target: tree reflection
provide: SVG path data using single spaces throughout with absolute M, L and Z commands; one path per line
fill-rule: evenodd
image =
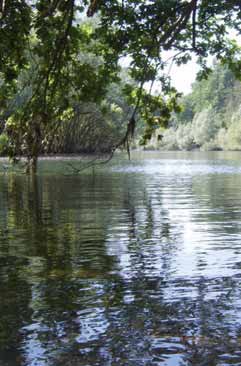
M 240 363 L 240 276 L 236 272 L 232 277 L 217 273 L 207 277 L 207 254 L 214 242 L 200 249 L 199 244 L 206 245 L 210 227 L 214 233 L 216 226 L 206 226 L 206 235 L 196 240 L 195 231 L 199 231 L 202 221 L 197 214 L 198 204 L 203 207 L 192 193 L 194 185 L 175 182 L 172 187 L 166 187 L 146 177 L 97 174 L 93 176 L 71 177 L 41 176 L 30 179 L 24 176 L 1 177 L 0 202 L 0 291 L 1 295 L 0 310 L 0 360 L 5 365 L 37 366 L 68 365 L 74 366 L 99 365 L 125 366 L 154 365 L 211 365 Z M 196 266 L 190 276 L 186 274 L 186 262 L 182 264 L 186 254 L 186 245 L 191 243 L 193 252 L 187 253 L 195 259 Z M 185 236 L 186 224 L 190 224 L 190 236 Z M 211 210 L 209 197 L 205 208 Z

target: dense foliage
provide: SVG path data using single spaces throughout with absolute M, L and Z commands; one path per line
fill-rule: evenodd
M 8 140 L 8 153 L 15 161 L 18 156 L 26 156 L 30 167 L 36 170 L 37 157 L 44 150 L 49 150 L 49 146 L 56 142 L 56 136 L 64 131 L 63 123 L 75 120 L 84 103 L 95 105 L 94 110 L 99 109 L 111 84 L 119 82 L 120 60 L 127 57 L 130 61 L 130 76 L 135 83 L 126 83 L 123 89 L 132 113 L 126 119 L 126 131 L 117 142 L 113 142 L 112 152 L 121 145 L 129 145 L 129 138 L 133 135 L 138 115 L 146 121 L 146 129 L 143 136 L 143 143 L 150 139 L 153 132 L 160 126 L 165 126 L 170 118 L 172 110 L 179 111 L 177 100 L 179 95 L 171 86 L 166 70 L 166 51 L 172 51 L 172 61 L 178 64 L 186 63 L 195 53 L 202 68 L 201 76 L 205 76 L 210 72 L 205 62 L 208 55 L 215 55 L 220 62 L 227 63 L 237 75 L 240 68 L 239 54 L 240 50 L 235 40 L 230 41 L 228 35 L 231 28 L 240 34 L 241 15 L 240 0 L 219 1 L 195 0 L 155 0 L 146 1 L 114 0 L 110 1 L 98 0 L 0 0 L 0 110 L 1 128 Z M 152 95 L 152 86 L 156 80 L 161 84 L 159 95 Z M 91 22 L 85 20 L 86 13 L 91 20 L 94 15 L 95 21 Z
M 188 150 L 196 147 L 206 150 L 220 150 L 218 149 L 230 150 L 241 149 L 241 83 L 237 80 L 232 72 L 226 67 L 215 64 L 213 73 L 205 80 L 195 82 L 191 93 L 182 99 L 183 110 L 180 114 L 173 116 L 168 129 L 163 134 L 163 139 L 159 145 L 166 149 L 175 149 Z

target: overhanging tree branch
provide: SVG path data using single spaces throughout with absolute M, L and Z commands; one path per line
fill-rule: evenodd
M 192 15 L 192 45 L 195 50 L 196 46 L 196 19 L 197 5 L 197 1 L 198 0 L 194 1 L 194 3 Z

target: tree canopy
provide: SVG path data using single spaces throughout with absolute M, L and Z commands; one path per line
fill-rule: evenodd
M 126 144 L 134 131 L 137 114 L 147 122 L 142 142 L 150 138 L 154 130 L 161 125 L 166 125 L 172 110 L 178 111 L 178 93 L 171 85 L 166 65 L 170 61 L 178 64 L 187 63 L 195 54 L 201 67 L 200 77 L 206 77 L 210 71 L 206 64 L 207 56 L 214 55 L 221 62 L 229 65 L 236 75 L 240 76 L 240 47 L 235 39 L 230 39 L 230 31 L 239 35 L 241 31 L 241 6 L 239 0 L 228 0 L 224 2 L 217 0 L 210 1 L 204 0 L 121 0 L 85 0 L 0 0 L 0 108 L 1 128 L 7 131 L 10 143 L 9 154 L 13 157 L 23 154 L 35 164 L 43 145 L 51 141 L 62 121 L 75 113 L 75 107 L 78 103 L 89 102 L 99 103 L 105 95 L 110 84 L 119 80 L 121 60 L 128 58 L 130 75 L 134 83 L 126 83 L 123 89 L 131 109 L 126 121 L 127 129 L 120 141 L 113 146 L 113 151 L 122 144 Z M 24 89 L 25 97 L 20 105 L 12 106 L 17 94 Z M 152 88 L 155 81 L 159 81 L 160 93 L 153 95 Z

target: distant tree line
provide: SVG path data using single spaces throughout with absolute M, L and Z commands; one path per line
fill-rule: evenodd
M 168 130 L 162 132 L 164 137 L 159 144 L 159 148 L 175 150 L 190 150 L 194 148 L 199 148 L 203 150 L 241 150 L 241 82 L 236 79 L 234 73 L 227 67 L 214 62 L 214 70 L 206 80 L 196 81 L 193 85 L 191 93 L 181 100 L 182 108 L 182 112 L 174 115 L 170 121 Z

